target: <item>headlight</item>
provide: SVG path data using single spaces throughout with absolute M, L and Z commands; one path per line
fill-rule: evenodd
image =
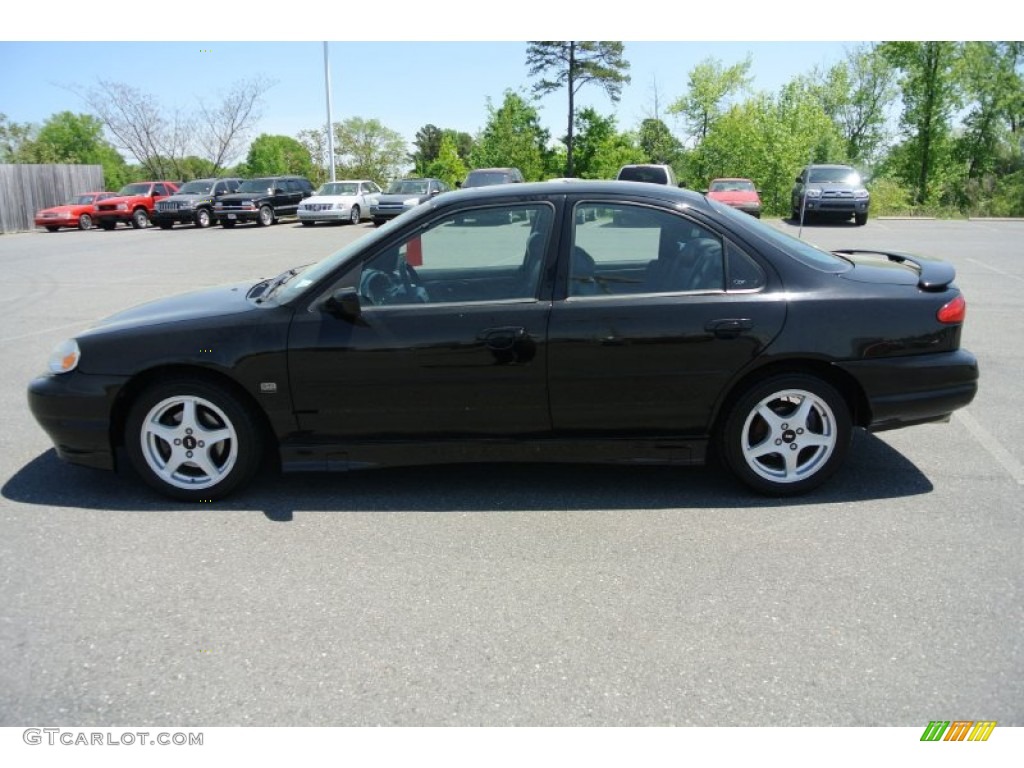
M 121 204 L 117 204 L 116 209 L 119 210 L 123 211 L 127 210 L 128 206 L 124 203 L 119 203 Z
M 224 204 L 222 201 L 217 201 L 214 205 L 215 208 L 223 208 Z
M 417 206 L 419 203 L 419 198 L 410 198 L 403 201 L 403 207 L 408 208 Z
M 821 196 L 821 190 L 815 188 L 813 189 L 807 189 L 805 194 L 808 197 L 816 198 Z
M 854 191 L 854 197 L 860 199 L 865 199 L 869 197 L 869 192 L 865 189 L 862 188 Z
M 70 372 L 76 368 L 80 358 L 80 351 L 76 339 L 69 339 L 60 343 L 51 353 L 48 363 L 48 368 L 51 373 L 58 374 Z
M 194 207 L 193 201 L 185 200 L 187 201 L 180 201 L 178 204 L 179 209 L 190 209 Z
M 64 218 L 69 218 L 72 216 L 71 212 L 66 211 L 59 213 L 59 217 Z

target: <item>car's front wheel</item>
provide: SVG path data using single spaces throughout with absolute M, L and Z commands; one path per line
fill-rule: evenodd
M 131 220 L 131 225 L 133 228 L 140 229 L 145 228 L 149 225 L 150 221 L 146 210 L 140 208 L 133 212 Z
M 271 226 L 274 222 L 274 214 L 272 209 L 268 206 L 263 206 L 259 209 L 257 221 L 259 226 Z
M 838 469 L 845 457 L 851 437 L 851 418 L 849 406 L 841 394 L 829 383 L 815 376 L 795 373 L 775 376 L 754 384 L 739 397 L 724 422 L 719 435 L 719 449 L 728 467 L 744 483 L 758 492 L 779 496 L 795 495 L 811 490 L 824 482 Z
M 211 212 L 206 208 L 200 208 L 195 214 L 195 225 L 199 228 L 208 228 L 212 222 Z
M 865 213 L 855 213 L 855 224 L 858 226 L 864 226 L 868 219 L 868 215 L 865 211 Z
M 361 214 L 360 209 L 358 205 L 353 205 L 350 211 L 349 220 L 352 225 L 358 225 L 361 220 Z
M 198 502 L 222 498 L 251 480 L 260 466 L 262 453 L 259 427 L 252 411 L 220 385 L 197 378 L 182 377 L 168 380 L 149 388 L 136 399 L 128 414 L 125 438 L 126 449 L 134 468 L 149 485 L 173 498 Z

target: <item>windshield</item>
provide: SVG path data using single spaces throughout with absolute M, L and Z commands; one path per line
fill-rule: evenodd
M 398 194 L 421 195 L 427 194 L 428 188 L 428 182 L 420 180 L 402 180 L 393 182 L 388 188 L 388 194 Z
M 93 203 L 97 196 L 95 195 L 79 195 L 70 202 L 69 205 L 87 205 Z
M 753 182 L 746 180 L 718 180 L 711 183 L 709 191 L 714 192 L 741 191 L 754 191 L 755 188 Z
M 213 182 L 206 180 L 194 180 L 187 183 L 180 188 L 177 194 L 185 194 L 206 195 L 210 194 L 213 186 Z
M 146 183 L 137 183 L 135 184 L 129 184 L 121 188 L 118 195 L 123 196 L 148 195 L 150 189 L 150 185 Z
M 244 193 L 258 193 L 271 192 L 274 185 L 273 181 L 268 179 L 254 179 L 242 182 L 238 187 L 237 192 Z
M 812 168 L 809 173 L 809 183 L 839 183 L 860 186 L 862 182 L 858 173 L 850 168 Z
M 331 182 L 325 184 L 320 187 L 316 194 L 327 196 L 352 196 L 358 194 L 358 185 L 354 183 L 340 182 Z

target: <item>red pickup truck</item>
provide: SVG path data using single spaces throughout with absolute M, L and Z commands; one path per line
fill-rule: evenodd
M 156 202 L 177 192 L 179 186 L 177 182 L 163 181 L 133 182 L 125 186 L 119 191 L 117 196 L 104 200 L 97 204 L 94 219 L 98 226 L 106 230 L 113 230 L 119 222 L 129 223 L 135 229 L 147 227 L 154 212 Z

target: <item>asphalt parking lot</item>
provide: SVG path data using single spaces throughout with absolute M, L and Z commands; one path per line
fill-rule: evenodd
M 55 344 L 93 321 L 130 305 L 186 289 L 265 276 L 317 259 L 373 227 L 299 227 L 41 232 L 0 236 L 2 330 L 0 468 L 0 725 L 626 725 L 925 726 L 931 719 L 984 719 L 1024 726 L 1024 409 L 1020 409 L 1024 353 L 1024 222 L 872 220 L 866 225 L 806 226 L 802 236 L 826 247 L 880 247 L 935 255 L 953 262 L 969 305 L 963 344 L 981 360 L 981 390 L 975 402 L 948 423 L 872 435 L 858 434 L 845 469 L 821 491 L 788 503 L 751 496 L 721 472 L 693 469 L 515 465 L 420 468 L 334 475 L 267 476 L 228 501 L 197 508 L 158 497 L 127 470 L 117 475 L 62 464 L 27 409 L 24 390 Z

